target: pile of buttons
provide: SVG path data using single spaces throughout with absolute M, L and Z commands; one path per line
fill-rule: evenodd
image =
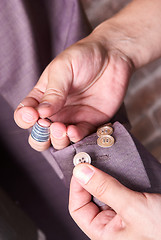
M 47 142 L 49 140 L 50 136 L 50 127 L 48 126 L 44 126 L 40 125 L 42 119 L 40 120 L 38 120 L 35 124 L 32 129 L 31 136 L 32 138 L 38 142 Z

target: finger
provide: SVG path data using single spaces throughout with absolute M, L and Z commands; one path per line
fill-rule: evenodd
M 89 223 L 94 219 L 99 212 L 100 212 L 98 207 L 92 202 L 91 201 L 91 194 L 86 191 L 76 180 L 73 176 L 71 182 L 70 186 L 69 203 L 69 211 L 72 217 L 80 227 L 82 229 L 86 232 L 87 232 L 87 228 L 89 227 Z
M 66 101 L 68 93 L 70 89 L 73 78 L 73 73 L 71 65 L 69 58 L 65 57 L 67 55 L 63 54 L 62 54 L 56 58 L 49 64 L 48 69 L 48 80 L 46 88 L 43 97 L 39 106 L 38 107 L 38 111 L 41 117 L 43 118 L 51 116 L 60 110 L 64 105 Z M 44 76 L 43 74 L 40 81 L 43 82 L 45 81 Z
M 17 108 L 14 114 L 14 119 L 17 125 L 22 128 L 24 129 L 28 129 L 29 128 L 35 124 L 39 117 L 39 114 L 38 113 L 34 108 L 30 107 L 24 107 L 20 106 L 22 107 Z
M 89 123 L 92 124 L 87 126 L 91 129 L 92 129 L 92 126 L 98 126 L 102 123 L 103 125 L 103 123 L 108 121 L 109 117 L 107 114 L 105 114 L 97 109 L 94 108 L 87 105 L 74 105 L 70 104 L 72 105 L 67 105 L 62 108 L 59 112 L 55 114 L 51 117 L 50 118 L 53 122 L 58 121 L 65 123 L 69 125 L 75 124 L 73 125 L 75 125 L 79 123 Z M 101 123 L 100 121 L 101 118 Z
M 132 203 L 136 197 L 136 193 L 129 189 L 124 186 L 115 179 L 109 175 L 105 173 L 91 165 L 87 164 L 78 164 L 74 169 L 73 174 L 79 181 L 83 187 L 84 188 L 91 194 L 97 198 L 101 201 L 105 203 L 109 206 L 116 212 L 122 216 L 128 211 L 129 201 L 132 205 Z
M 50 127 L 51 141 L 52 144 L 55 149 L 62 149 L 69 145 L 70 143 L 70 141 L 67 135 L 67 130 L 66 126 L 62 123 L 58 122 L 53 122 L 55 123 L 52 123 Z
M 51 140 L 52 144 L 55 149 L 62 149 L 66 147 L 70 144 L 71 140 L 73 142 L 77 142 L 84 138 L 86 136 L 93 132 L 94 132 L 95 128 L 94 126 L 88 123 L 84 122 L 74 125 L 70 125 L 67 127 L 62 123 L 58 122 L 54 122 L 51 126 L 50 128 L 51 136 Z
M 81 122 L 75 125 L 69 125 L 67 128 L 67 134 L 70 140 L 70 141 L 75 142 L 77 142 L 81 140 L 88 135 L 92 133 L 96 130 L 95 126 L 94 126 L 89 123 L 85 122 Z
M 26 98 L 23 99 L 16 109 L 14 113 L 14 119 L 18 126 L 25 129 L 29 128 L 35 124 L 39 117 L 39 114 L 37 110 L 36 109 L 40 102 L 43 95 L 43 93 L 45 89 L 45 82 L 43 82 L 39 80 L 37 84 L 36 85 L 26 97 Z M 47 79 L 47 68 L 43 73 L 42 75 L 44 79 Z
M 21 102 L 16 109 L 14 113 L 14 119 L 17 125 L 22 128 L 26 129 L 29 128 L 35 124 L 35 123 L 39 117 L 39 115 L 36 109 L 35 109 L 38 105 L 39 102 L 38 101 L 36 98 L 32 97 L 32 91 L 34 96 L 36 96 L 37 93 L 38 95 L 38 91 L 37 89 L 33 89 L 26 98 L 22 101 Z
M 40 119 L 37 121 L 38 125 L 36 125 L 36 128 L 33 128 L 32 133 L 30 135 L 28 140 L 31 147 L 36 150 L 41 152 L 49 148 L 50 144 L 51 144 L 50 140 L 50 136 L 49 129 L 51 123 L 46 119 Z M 47 134 L 46 132 L 47 130 Z
M 70 188 L 69 203 L 69 211 L 72 217 L 79 226 L 90 238 L 95 237 L 101 235 L 101 232 L 110 221 L 116 216 L 115 212 L 111 210 L 101 211 L 99 209 L 91 200 L 91 194 L 86 191 L 75 178 L 76 177 L 72 177 Z

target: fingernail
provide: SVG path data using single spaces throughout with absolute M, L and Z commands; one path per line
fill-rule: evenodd
M 23 113 L 22 116 L 22 120 L 25 122 L 29 123 L 33 122 L 34 118 L 33 117 L 30 113 Z
M 52 129 L 51 127 L 51 133 L 54 138 L 59 139 L 60 139 L 64 137 L 64 132 L 60 130 L 56 129 Z
M 39 119 L 38 122 L 40 126 L 45 127 L 50 127 L 51 124 L 49 120 L 45 119 Z
M 95 171 L 89 167 L 87 166 L 85 166 L 81 164 L 79 164 L 76 168 L 75 166 L 73 173 L 74 177 L 76 177 L 81 183 L 86 184 L 87 184 L 94 174 Z

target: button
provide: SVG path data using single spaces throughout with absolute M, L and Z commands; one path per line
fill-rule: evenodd
M 97 132 L 97 136 L 100 137 L 106 135 L 112 135 L 113 131 L 113 127 L 112 129 L 111 124 L 107 124 L 105 125 L 101 126 L 103 127 L 98 128 Z
M 80 152 L 76 154 L 73 159 L 73 163 L 75 166 L 81 163 L 87 163 L 91 164 L 91 157 L 85 152 Z
M 106 147 L 111 147 L 114 143 L 114 138 L 112 136 L 108 135 L 100 137 L 97 139 L 97 144 L 101 147 L 108 148 Z

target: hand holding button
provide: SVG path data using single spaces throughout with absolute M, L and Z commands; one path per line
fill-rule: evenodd
M 114 178 L 91 165 L 82 163 L 77 165 L 74 169 L 70 187 L 69 208 L 70 213 L 74 220 L 90 239 L 100 240 L 122 240 L 131 239 L 140 240 L 145 239 L 160 240 L 161 238 L 160 224 L 161 218 L 161 194 L 142 193 L 133 191 L 125 187 Z M 102 211 L 92 200 L 92 196 L 95 197 L 109 206 L 109 207 Z
M 21 101 L 21 102 L 15 111 L 14 117 L 17 124 L 23 128 L 30 128 L 37 122 L 39 118 L 43 119 L 48 118 L 53 122 L 50 127 L 50 137 L 52 145 L 57 149 L 65 148 L 71 142 L 77 142 L 96 130 L 97 127 L 106 122 L 114 115 L 119 108 L 125 95 L 128 82 L 132 72 L 132 70 L 129 59 L 118 50 L 107 49 L 107 46 L 103 46 L 101 42 L 98 42 L 97 36 L 93 33 L 86 38 L 80 41 L 67 49 L 55 58 L 45 69 L 37 83 L 25 99 Z M 50 147 L 46 144 L 46 148 Z M 38 145 L 41 143 L 37 141 Z

